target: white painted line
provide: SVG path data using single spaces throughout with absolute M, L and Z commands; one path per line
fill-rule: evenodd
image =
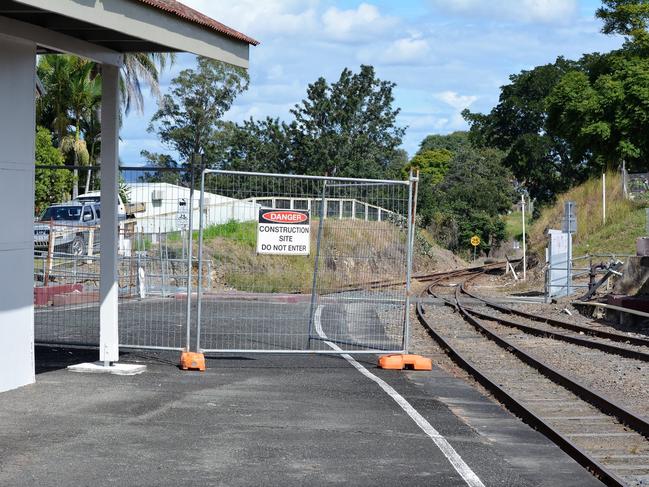
M 393 388 L 380 378 L 368 371 L 363 365 L 358 362 L 349 354 L 341 354 L 347 361 L 362 374 L 377 384 L 407 413 L 426 435 L 430 437 L 468 486 L 473 487 L 485 487 L 479 478 L 444 437 L 404 398 Z M 326 344 L 338 353 L 343 351 L 339 346 L 332 342 L 327 340 L 327 335 L 323 332 L 321 322 L 321 317 L 323 305 L 319 305 L 313 317 L 316 331 Z

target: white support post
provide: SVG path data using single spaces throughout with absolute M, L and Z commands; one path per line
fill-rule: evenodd
M 5 228 L 0 234 L 0 327 L 0 341 L 2 348 L 0 355 L 0 392 L 34 382 L 34 286 L 33 271 L 34 257 L 33 244 L 34 186 L 35 99 L 34 91 L 36 44 L 0 35 L 0 148 L 0 214 Z
M 527 263 L 526 246 L 526 217 L 525 202 L 525 198 L 524 193 L 521 197 L 522 219 L 522 228 L 523 234 L 522 238 L 523 256 L 523 281 L 527 280 L 526 279 L 526 267 Z
M 356 200 L 352 200 L 352 217 L 350 218 L 355 219 L 356 217 Z
M 106 365 L 119 360 L 118 334 L 118 180 L 119 171 L 118 152 L 119 98 L 119 68 L 103 64 L 102 69 L 102 96 L 101 119 L 102 136 L 101 155 L 101 216 L 100 239 L 101 243 L 100 266 L 100 341 L 99 360 Z
M 603 223 L 605 226 L 606 222 L 606 173 L 603 173 L 602 178 L 602 209 L 603 207 L 602 213 Z

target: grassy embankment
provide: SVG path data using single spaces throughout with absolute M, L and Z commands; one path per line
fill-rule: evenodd
M 311 232 L 311 252 L 309 256 L 257 255 L 256 250 L 257 222 L 231 222 L 206 228 L 204 232 L 205 255 L 213 261 L 213 288 L 223 290 L 233 289 L 254 292 L 310 293 L 314 266 L 318 220 L 314 219 Z M 321 292 L 342 288 L 347 285 L 381 279 L 402 279 L 405 259 L 405 233 L 394 224 L 387 222 L 367 222 L 355 220 L 332 220 L 325 220 L 318 283 Z M 414 269 L 430 269 L 435 263 L 433 257 L 417 254 L 414 261 Z M 174 246 L 178 246 L 180 239 L 170 234 L 168 242 Z M 197 236 L 195 232 L 194 239 L 196 246 Z
M 523 228 L 522 216 L 520 211 L 515 211 L 507 215 L 503 216 L 503 220 L 505 223 L 505 227 L 506 235 L 508 239 L 512 239 L 520 241 L 522 240 Z M 526 221 L 526 232 L 530 232 L 530 227 L 532 220 L 527 211 L 526 212 L 527 216 Z
M 565 201 L 576 201 L 578 227 L 574 239 L 574 256 L 590 253 L 635 253 L 635 242 L 637 237 L 645 235 L 645 206 L 649 206 L 649 201 L 633 201 L 624 199 L 621 177 L 618 173 L 609 173 L 606 177 L 606 188 L 607 200 L 606 223 L 602 218 L 602 178 L 592 179 L 559 196 L 554 206 L 543 209 L 540 216 L 531 226 L 529 240 L 531 249 L 542 256 L 547 242 L 545 232 L 549 229 L 561 229 Z

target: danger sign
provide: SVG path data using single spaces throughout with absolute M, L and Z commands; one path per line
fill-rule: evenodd
M 308 210 L 264 209 L 259 209 L 257 240 L 257 253 L 262 254 L 295 255 L 310 255 L 310 218 Z

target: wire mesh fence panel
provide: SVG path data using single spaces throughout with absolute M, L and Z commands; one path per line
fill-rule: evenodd
M 163 170 L 140 168 L 121 168 L 122 182 L 120 190 L 126 217 L 120 228 L 120 285 L 119 326 L 120 346 L 144 348 L 180 349 L 186 348 L 189 306 L 192 305 L 187 285 L 196 279 L 196 260 L 190 257 L 190 220 L 198 222 L 199 191 L 192 191 L 192 176 L 190 171 L 180 170 Z M 190 266 L 190 258 L 195 266 Z
M 81 186 L 81 193 L 89 193 L 98 176 L 94 168 L 74 169 L 61 166 L 49 167 L 37 167 L 36 172 L 34 231 L 34 327 L 36 343 L 87 345 L 97 345 L 99 340 L 99 272 L 100 236 L 100 207 L 97 199 L 71 198 L 76 191 L 73 186 Z
M 205 175 L 202 209 L 202 266 L 210 268 L 209 282 L 202 281 L 198 304 L 198 348 L 204 351 L 313 352 L 352 351 L 356 352 L 401 351 L 405 348 L 408 273 L 410 245 L 408 218 L 411 189 L 409 182 L 271 175 L 209 170 Z M 403 283 L 389 288 L 375 285 L 384 281 Z
M 119 228 L 118 236 L 119 338 L 121 347 L 180 349 L 187 347 L 187 283 L 196 279 L 197 260 L 193 259 L 193 277 L 190 277 L 189 240 L 189 218 L 198 216 L 199 193 L 190 201 L 191 174 L 184 172 L 138 169 L 122 169 L 118 210 Z M 37 213 L 34 225 L 34 278 L 35 342 L 97 346 L 99 341 L 99 288 L 101 276 L 100 262 L 102 247 L 100 240 L 101 212 L 99 184 L 99 171 L 95 168 L 79 168 L 76 177 L 69 168 L 38 167 L 37 172 Z M 65 181 L 69 188 L 76 178 L 87 183 L 73 200 L 72 191 L 38 196 L 39 181 Z

